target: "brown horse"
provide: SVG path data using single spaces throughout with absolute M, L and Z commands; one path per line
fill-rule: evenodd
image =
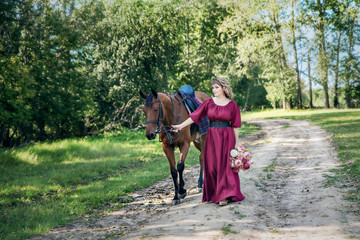
M 189 116 L 181 96 L 178 92 L 172 95 L 151 90 L 151 94 L 144 94 L 140 89 L 140 94 L 142 98 L 146 99 L 143 110 L 146 116 L 146 137 L 150 140 L 156 139 L 156 134 L 159 133 L 159 138 L 162 143 L 163 150 L 167 157 L 170 166 L 170 170 L 173 180 L 175 188 L 175 195 L 173 199 L 173 204 L 179 204 L 181 199 L 186 198 L 186 190 L 184 187 L 185 183 L 183 177 L 183 173 L 185 165 L 185 160 L 189 150 L 191 141 L 201 153 L 199 158 L 200 164 L 200 173 L 198 181 L 198 185 L 199 189 L 202 189 L 203 179 L 203 152 L 206 135 L 200 136 L 197 128 L 191 135 L 190 130 L 190 126 L 185 127 L 180 133 L 173 132 L 171 125 L 179 124 L 186 120 Z M 195 97 L 202 102 L 210 97 L 204 93 L 195 91 Z M 174 153 L 175 147 L 179 147 L 180 151 L 180 158 L 177 164 L 177 169 L 175 165 L 175 157 Z M 178 180 L 178 172 L 179 174 L 179 183 Z

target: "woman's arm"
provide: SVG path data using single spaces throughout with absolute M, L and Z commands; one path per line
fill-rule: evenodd
M 192 117 L 190 117 L 182 123 L 178 125 L 172 125 L 172 126 L 175 130 L 175 132 L 177 132 L 187 126 L 195 122 L 190 118 Z
M 235 137 L 235 143 L 236 141 L 235 145 L 235 149 L 238 145 L 239 147 L 239 141 L 238 132 L 238 128 L 233 128 L 234 133 Z

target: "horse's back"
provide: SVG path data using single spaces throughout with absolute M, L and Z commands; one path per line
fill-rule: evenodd
M 208 95 L 204 93 L 199 91 L 195 91 L 195 95 L 196 99 L 197 99 L 202 102 L 203 102 L 210 97 Z

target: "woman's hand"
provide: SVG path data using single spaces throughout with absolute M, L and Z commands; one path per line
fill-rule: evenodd
M 189 125 L 195 122 L 189 117 L 187 120 L 178 125 L 172 125 L 173 131 L 174 132 L 180 132 L 180 130 Z
M 177 125 L 171 125 L 173 129 L 172 131 L 175 132 L 180 132 L 180 131 L 183 127 L 182 128 L 181 124 Z
M 235 148 L 236 150 L 239 145 L 240 145 L 239 142 L 238 132 L 238 128 L 233 128 L 235 137 Z

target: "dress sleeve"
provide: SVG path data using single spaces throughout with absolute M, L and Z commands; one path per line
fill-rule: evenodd
M 188 115 L 192 118 L 191 119 L 195 122 L 195 124 L 199 125 L 201 119 L 205 117 L 206 117 L 207 113 L 209 99 L 205 100 L 195 111 Z
M 240 128 L 241 126 L 241 117 L 240 110 L 236 102 L 234 101 L 232 112 L 231 125 L 231 127 L 236 128 Z

